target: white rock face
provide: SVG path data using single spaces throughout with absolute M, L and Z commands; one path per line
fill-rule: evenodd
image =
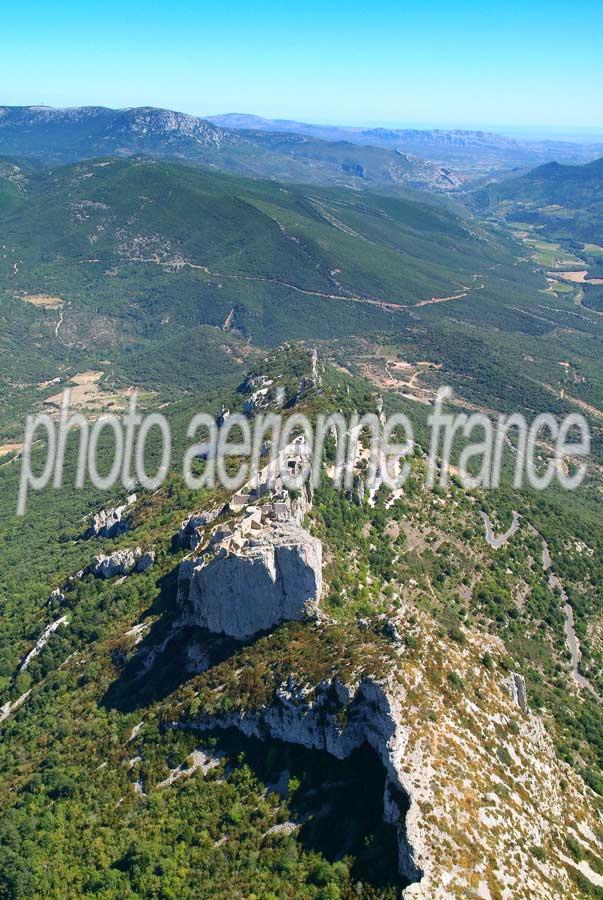
M 601 855 L 596 831 L 600 823 L 591 793 L 575 770 L 560 759 L 542 721 L 528 710 L 524 682 L 517 672 L 502 680 L 499 672 L 479 663 L 485 649 L 501 662 L 505 649 L 501 640 L 468 630 L 462 647 L 447 639 L 429 617 L 413 612 L 413 622 L 402 613 L 393 623 L 400 634 L 406 625 L 419 626 L 426 643 L 420 656 L 394 651 L 390 674 L 355 674 L 369 670 L 343 667 L 338 678 L 335 659 L 330 677 L 316 684 L 313 665 L 305 666 L 305 654 L 295 662 L 295 675 L 280 676 L 261 705 L 246 693 L 237 704 L 236 687 L 226 688 L 229 704 L 222 704 L 224 685 L 222 678 L 211 688 L 215 704 L 191 707 L 188 719 L 172 723 L 172 727 L 203 731 L 235 727 L 245 734 L 265 740 L 276 739 L 322 750 L 342 759 L 366 742 L 377 752 L 387 773 L 383 798 L 383 817 L 397 829 L 400 874 L 410 883 L 403 891 L 404 900 L 443 900 L 496 897 L 509 900 L 573 900 L 578 896 L 563 831 Z M 442 663 L 462 677 L 468 689 L 452 699 L 430 675 Z M 270 639 L 262 642 L 261 659 L 266 658 L 274 674 L 283 671 L 277 642 Z M 598 872 L 582 867 L 581 874 L 597 887 Z M 546 865 L 533 856 L 533 847 L 546 847 Z M 505 747 L 511 763 L 496 762 Z M 244 670 L 228 668 L 225 673 L 238 674 Z M 469 862 L 462 860 L 469 847 Z
M 19 673 L 25 671 L 30 663 L 42 650 L 48 642 L 51 636 L 60 626 L 68 624 L 67 616 L 63 616 L 47 626 L 42 633 L 34 646 L 24 659 L 19 669 Z
M 519 673 L 512 673 L 508 680 L 507 687 L 512 701 L 519 706 L 521 710 L 524 714 L 528 712 L 527 691 L 525 680 Z
M 322 544 L 292 519 L 284 521 L 269 521 L 256 531 L 250 531 L 248 536 L 232 535 L 216 547 L 216 555 L 192 567 L 188 597 L 188 601 L 194 623 L 215 633 L 222 633 L 238 639 L 245 639 L 287 620 L 302 620 L 316 617 L 322 588 Z
M 93 518 L 92 523 L 84 535 L 84 539 L 89 539 L 97 537 L 112 538 L 116 537 L 128 531 L 130 527 L 130 522 L 128 518 L 125 514 L 127 510 L 136 500 L 136 494 L 128 496 L 125 504 L 120 506 L 99 511 Z
M 127 575 L 135 570 L 138 574 L 147 571 L 155 562 L 155 552 L 150 550 L 143 553 L 140 547 L 132 549 L 119 550 L 109 555 L 99 555 L 95 557 L 89 567 L 88 571 L 97 578 L 109 579 L 117 575 Z
M 59 603 L 64 603 L 66 598 L 64 592 L 59 588 L 55 588 L 51 593 L 47 602 L 50 603 L 55 601 Z
M 118 575 L 127 575 L 135 568 L 142 555 L 141 547 L 137 547 L 133 550 L 129 549 L 117 551 L 109 555 L 100 555 L 95 557 L 90 565 L 89 570 L 91 574 L 98 578 L 108 579 Z
M 11 703 L 10 701 L 0 706 L 0 723 L 4 721 L 25 702 L 31 693 L 31 688 Z

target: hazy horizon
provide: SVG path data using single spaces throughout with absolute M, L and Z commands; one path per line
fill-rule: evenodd
M 220 111 L 200 112 L 195 109 L 183 109 L 174 104 L 164 105 L 157 103 L 138 103 L 122 106 L 109 102 L 86 102 L 60 105 L 41 102 L 26 102 L 22 103 L 0 103 L 4 107 L 21 107 L 59 109 L 68 109 L 96 107 L 110 109 L 130 109 L 147 107 L 165 109 L 205 119 L 209 119 L 231 115 L 255 117 L 269 121 L 294 122 L 303 124 L 344 128 L 366 129 L 373 128 L 427 130 L 452 130 L 479 131 L 501 135 L 523 140 L 547 140 L 592 143 L 603 141 L 603 125 L 566 126 L 562 124 L 544 124 L 525 125 L 509 123 L 458 121 L 439 119 L 416 121 L 393 119 L 352 119 L 324 118 L 319 115 L 299 116 L 294 113 L 281 115 L 260 114 L 253 110 L 245 110 L 238 108 Z
M 531 126 L 511 123 L 458 121 L 439 119 L 414 121 L 393 119 L 341 120 L 333 119 L 324 119 L 318 116 L 304 118 L 293 115 L 260 115 L 252 110 L 233 109 L 229 111 L 190 113 L 208 119 L 226 115 L 256 116 L 267 120 L 296 122 L 306 124 L 347 128 L 379 128 L 429 130 L 461 130 L 490 132 L 513 137 L 537 140 L 544 139 L 563 140 L 591 140 L 595 142 L 603 138 L 603 124 L 596 124 L 577 126 L 567 126 L 563 124 L 542 123 Z

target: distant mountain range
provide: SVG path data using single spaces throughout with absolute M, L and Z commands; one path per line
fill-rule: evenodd
M 178 160 L 211 167 L 233 174 L 291 182 L 350 187 L 397 194 L 413 189 L 453 192 L 482 177 L 498 176 L 514 168 L 526 170 L 548 161 L 581 163 L 603 154 L 603 146 L 546 141 L 528 142 L 482 131 L 369 129 L 308 124 L 287 120 L 269 120 L 254 116 L 232 114 L 202 118 L 170 110 L 147 107 L 120 109 L 93 106 L 62 109 L 36 106 L 0 108 L 0 156 L 27 158 L 54 165 L 107 156 L 147 156 Z
M 298 182 L 392 191 L 402 187 L 450 190 L 460 185 L 460 179 L 447 167 L 413 158 L 395 149 L 365 146 L 347 141 L 326 141 L 312 136 L 232 129 L 183 113 L 149 107 L 116 110 L 102 107 L 59 108 L 33 107 L 0 107 L 0 155 L 36 159 L 46 164 L 62 164 L 97 157 L 146 155 L 211 166 L 234 174 Z
M 476 170 L 497 167 L 531 167 L 547 161 L 587 162 L 603 154 L 603 143 L 595 144 L 547 140 L 533 141 L 517 140 L 510 137 L 485 131 L 369 128 L 313 124 L 281 119 L 265 119 L 257 116 L 234 113 L 207 117 L 214 124 L 232 129 L 302 134 L 329 141 L 342 141 L 400 151 L 465 169 Z

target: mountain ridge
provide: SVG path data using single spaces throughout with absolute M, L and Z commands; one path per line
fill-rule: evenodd
M 362 146 L 345 141 L 336 144 L 308 136 L 299 136 L 294 141 L 288 133 L 251 132 L 224 128 L 202 118 L 171 110 L 152 107 L 136 107 L 121 109 L 91 106 L 65 108 L 0 106 L 0 155 L 33 158 L 48 164 L 65 164 L 95 157 L 148 155 L 160 158 L 173 158 L 246 176 L 376 189 L 429 188 L 447 191 L 458 186 L 461 180 L 451 172 L 429 162 L 399 155 L 395 150 Z
M 267 119 L 257 116 L 238 113 L 207 116 L 210 121 L 222 127 L 245 130 L 284 131 L 289 133 L 306 134 L 325 140 L 344 140 L 359 144 L 406 151 L 423 158 L 466 167 L 481 161 L 482 168 L 510 168 L 518 166 L 533 166 L 546 161 L 558 159 L 567 161 L 584 162 L 599 152 L 603 153 L 603 144 L 577 144 L 569 141 L 553 140 L 521 140 L 488 130 L 458 129 L 436 129 L 369 127 L 306 123 L 288 119 Z
M 601 231 L 603 227 L 603 156 L 583 165 L 568 165 L 552 162 L 542 165 L 519 177 L 504 180 L 487 186 L 471 195 L 471 202 L 478 211 L 507 217 L 511 221 L 527 223 L 538 228 L 541 235 L 556 241 L 562 240 L 565 245 L 579 252 L 582 259 L 587 251 L 584 244 L 592 244 L 595 249 L 594 265 L 598 267 L 598 252 L 595 248 L 601 243 Z

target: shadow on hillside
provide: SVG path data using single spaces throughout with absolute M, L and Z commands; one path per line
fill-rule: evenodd
M 319 853 L 331 862 L 352 856 L 352 879 L 386 892 L 378 896 L 396 897 L 402 885 L 398 871 L 398 846 L 396 828 L 383 822 L 383 800 L 386 776 L 385 770 L 375 751 L 367 744 L 354 751 L 346 760 L 340 760 L 323 751 L 314 750 L 272 739 L 267 743 L 255 738 L 247 738 L 235 729 L 216 730 L 208 737 L 214 752 L 226 758 L 226 772 L 244 763 L 250 767 L 258 779 L 265 784 L 268 792 L 280 794 L 287 804 L 288 818 L 264 835 L 264 846 L 278 847 L 291 833 L 305 850 Z
M 113 662 L 122 668 L 119 675 L 110 685 L 101 701 L 102 706 L 126 713 L 143 708 L 168 696 L 197 673 L 207 669 L 225 660 L 240 648 L 243 644 L 227 637 L 211 634 L 196 626 L 182 624 L 182 612 L 177 603 L 177 588 L 178 566 L 158 581 L 159 592 L 153 603 L 140 618 L 141 626 L 147 619 L 157 617 L 148 631 L 131 652 L 125 646 L 117 646 L 113 652 Z

